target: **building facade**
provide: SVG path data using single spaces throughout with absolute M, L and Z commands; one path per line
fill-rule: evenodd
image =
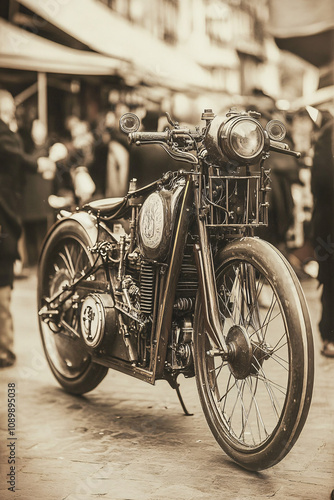
M 128 20 L 129 23 L 139 26 L 148 31 L 156 38 L 171 46 L 176 51 L 184 53 L 187 57 L 191 58 L 209 73 L 212 84 L 212 90 L 234 94 L 248 95 L 254 88 L 260 88 L 266 92 L 276 96 L 280 93 L 279 62 L 279 52 L 265 28 L 268 18 L 267 0 L 156 0 L 152 2 L 145 0 L 95 0 L 106 5 L 118 15 Z
M 33 56 L 35 66 L 32 72 L 27 59 L 14 51 L 7 40 L 3 40 L 7 54 L 0 54 L 0 77 L 13 88 L 13 93 L 26 98 L 39 87 L 39 108 L 46 117 L 46 85 L 50 94 L 55 93 L 55 99 L 49 99 L 49 112 L 59 93 L 64 110 L 60 113 L 58 109 L 49 114 L 49 120 L 59 118 L 51 127 L 58 128 L 63 115 L 80 111 L 91 122 L 108 103 L 107 96 L 117 90 L 121 99 L 131 104 L 144 99 L 148 104 L 171 110 L 181 110 L 180 115 L 192 115 L 191 119 L 198 117 L 203 107 L 212 107 L 218 112 L 230 105 L 242 103 L 242 96 L 250 96 L 256 88 L 275 98 L 293 99 L 303 94 L 307 73 L 304 66 L 293 59 L 292 70 L 289 57 L 281 54 L 267 30 L 269 14 L 267 0 L 49 0 L 45 3 L 38 0 L 2 0 L 0 7 L 0 14 L 15 38 L 17 29 L 21 30 L 19 37 L 37 48 Z M 59 54 L 58 68 L 51 67 L 54 57 L 46 55 L 48 46 L 51 54 Z M 45 54 L 37 47 L 45 45 Z M 89 64 L 94 58 L 94 65 Z

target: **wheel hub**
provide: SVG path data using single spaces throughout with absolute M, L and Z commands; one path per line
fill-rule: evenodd
M 228 332 L 226 339 L 227 345 L 231 354 L 228 364 L 231 372 L 236 379 L 244 379 L 251 373 L 251 369 L 253 356 L 253 349 L 248 335 L 245 329 L 239 325 L 233 325 Z

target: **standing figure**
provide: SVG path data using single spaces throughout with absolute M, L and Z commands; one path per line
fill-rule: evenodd
M 320 333 L 323 343 L 322 354 L 328 357 L 334 358 L 334 161 L 333 157 L 334 141 L 334 117 L 329 113 L 322 113 L 322 120 L 320 132 L 314 147 L 314 156 L 312 174 L 312 191 L 314 198 L 313 227 L 315 255 L 319 264 L 319 270 L 318 279 L 323 288 L 321 300 L 322 304 L 322 314 L 319 326 Z
M 21 222 L 19 214 L 20 201 L 21 201 L 24 182 L 25 170 L 42 173 L 44 178 L 52 178 L 55 170 L 55 165 L 49 158 L 41 157 L 36 160 L 24 152 L 22 141 L 16 132 L 15 109 L 14 99 L 10 93 L 4 90 L 0 90 L 0 224 L 1 228 L 0 233 L 0 368 L 11 366 L 15 361 L 15 355 L 13 351 L 14 338 L 12 317 L 10 309 L 11 291 L 13 286 L 14 262 L 20 257 L 18 252 L 17 243 L 21 233 Z

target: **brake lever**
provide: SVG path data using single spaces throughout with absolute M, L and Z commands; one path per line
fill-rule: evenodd
M 166 114 L 167 120 L 170 125 L 174 128 L 179 128 L 179 122 L 176 121 L 174 122 L 171 117 L 169 113 L 168 112 L 164 113 Z
M 196 164 L 196 166 L 199 162 L 197 157 L 191 153 L 184 151 L 180 151 L 176 148 L 169 148 L 166 144 L 160 143 L 159 144 L 171 158 L 177 161 L 188 162 L 186 163 Z

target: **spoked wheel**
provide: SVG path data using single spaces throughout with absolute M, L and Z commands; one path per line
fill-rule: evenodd
M 223 327 L 222 334 L 232 353 L 227 361 L 214 354 L 209 338 L 205 331 L 200 300 L 197 305 L 195 329 L 195 360 L 197 384 L 204 413 L 215 438 L 226 453 L 242 466 L 250 470 L 261 470 L 276 464 L 288 453 L 300 434 L 308 413 L 313 385 L 313 341 L 308 311 L 304 296 L 296 276 L 287 262 L 272 246 L 256 238 L 246 238 L 240 241 L 229 244 L 216 260 L 216 280 L 219 304 Z
M 69 392 L 82 394 L 93 389 L 99 384 L 106 374 L 108 369 L 92 362 L 83 339 L 74 334 L 80 332 L 80 291 L 78 291 L 74 302 L 70 296 L 66 301 L 66 292 L 59 296 L 52 307 L 58 312 L 50 321 L 46 322 L 39 316 L 40 329 L 43 345 L 49 365 L 58 382 Z M 75 221 L 66 221 L 57 227 L 48 240 L 41 256 L 38 274 L 38 305 L 39 311 L 47 305 L 46 298 L 54 297 L 66 287 L 85 274 L 93 264 L 92 256 L 87 249 L 90 242 L 84 230 Z

